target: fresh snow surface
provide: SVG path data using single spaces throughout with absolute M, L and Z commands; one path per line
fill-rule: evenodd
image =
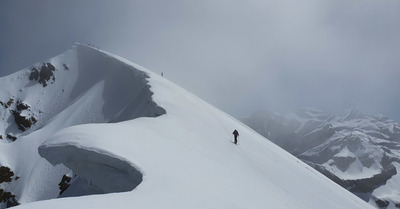
M 77 45 L 65 53 L 50 60 L 58 70 L 66 63 L 70 69 L 56 71 L 56 81 L 48 87 L 26 85 L 26 70 L 1 79 L 1 102 L 16 94 L 32 107 L 33 114 L 37 115 L 38 121 L 27 133 L 14 132 L 20 136 L 16 142 L 0 144 L 1 164 L 11 166 L 21 178 L 13 184 L 7 184 L 16 194 L 22 205 L 15 207 L 32 209 L 57 208 L 168 208 L 196 208 L 237 209 L 250 208 L 345 209 L 372 208 L 370 205 L 334 183 L 327 178 L 235 119 L 167 80 L 137 65 L 115 55 L 82 45 Z M 57 185 L 63 175 L 72 171 L 77 178 L 66 191 L 68 197 L 55 199 L 58 193 Z M 234 129 L 240 131 L 239 145 L 233 145 L 231 136 Z M 83 196 L 79 194 L 93 194 Z

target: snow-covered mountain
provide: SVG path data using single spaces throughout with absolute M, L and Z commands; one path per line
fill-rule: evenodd
M 306 107 L 295 114 L 284 115 L 270 112 L 258 112 L 247 118 L 243 119 L 243 122 L 278 145 L 313 167 L 334 181 L 376 207 L 381 208 L 400 208 L 400 124 L 382 115 L 367 115 L 355 110 L 349 110 L 340 115 L 335 115 Z
M 47 208 L 174 208 L 297 208 L 315 209 L 326 208 L 372 208 L 371 206 L 238 121 L 160 76 L 122 58 L 94 48 L 79 44 L 60 55 L 0 79 L 0 133 L 2 137 L 0 145 L 0 188 L 1 208 L 21 204 L 18 208 L 42 209 Z M 231 135 L 234 128 L 240 132 L 239 145 L 231 144 Z

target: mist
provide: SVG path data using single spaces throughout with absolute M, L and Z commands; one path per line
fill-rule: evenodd
M 2 0 L 0 4 L 0 76 L 4 76 L 61 53 L 77 42 L 91 44 L 99 48 L 124 57 L 157 73 L 163 73 L 166 78 L 178 84 L 219 108 L 236 117 L 246 116 L 257 110 L 266 110 L 282 112 L 290 112 L 303 107 L 311 107 L 335 113 L 354 108 L 367 113 L 381 113 L 400 121 L 400 81 L 400 58 L 400 0 L 381 1 L 365 0 L 343 1 L 332 0 L 328 1 L 309 0 L 298 2 L 283 0 L 259 0 L 239 1 L 223 0 L 187 1 L 183 0 L 113 1 L 88 0 L 84 1 L 73 0 L 67 1 L 38 0 L 34 1 Z

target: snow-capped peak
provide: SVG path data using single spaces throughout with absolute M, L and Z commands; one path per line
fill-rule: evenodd
M 4 117 L 2 131 L 17 137 L 14 142 L 0 144 L 0 164 L 8 166 L 16 177 L 10 182 L 1 182 L 0 187 L 14 196 L 14 200 L 22 204 L 19 208 L 125 208 L 130 206 L 140 208 L 253 208 L 369 208 L 370 206 L 241 123 L 190 93 L 165 79 L 137 65 L 115 55 L 83 45 L 77 45 L 63 54 L 1 79 L 0 101 L 7 102 L 10 97 L 29 105 L 29 110 L 37 122 L 24 130 L 17 130 L 18 125 L 6 107 L 1 110 Z M 231 144 L 231 134 L 236 129 L 240 132 L 239 145 Z M 20 113 L 25 119 L 30 113 Z M 42 78 L 42 66 L 46 75 Z

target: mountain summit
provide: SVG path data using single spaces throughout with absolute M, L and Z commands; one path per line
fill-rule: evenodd
M 117 56 L 85 45 L 76 45 L 65 53 L 0 79 L 1 122 L 0 127 L 1 140 L 0 149 L 1 178 L 0 185 L 1 207 L 8 207 L 20 204 L 19 208 L 41 209 L 46 208 L 175 208 L 301 208 L 307 209 L 334 208 L 371 208 L 366 203 L 246 126 L 185 90 L 146 69 Z M 231 143 L 231 134 L 236 129 L 240 132 L 239 145 Z

